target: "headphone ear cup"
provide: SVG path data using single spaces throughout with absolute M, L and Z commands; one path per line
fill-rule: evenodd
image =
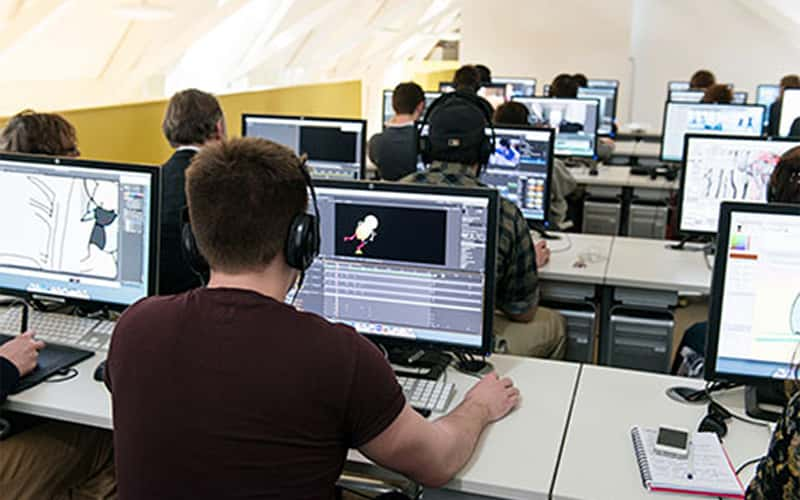
M 286 242 L 285 255 L 288 265 L 293 268 L 300 271 L 306 271 L 311 265 L 319 252 L 320 243 L 319 226 L 316 217 L 305 213 L 298 215 L 293 219 Z

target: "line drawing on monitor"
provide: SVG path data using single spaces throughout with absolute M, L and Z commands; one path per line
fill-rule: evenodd
M 661 160 L 667 162 L 681 162 L 683 158 L 683 149 L 685 142 L 685 135 L 689 133 L 711 135 L 734 135 L 750 137 L 759 137 L 763 131 L 765 109 L 759 105 L 706 104 L 666 102 L 662 130 Z
M 366 121 L 361 119 L 352 119 L 252 114 L 244 113 L 242 117 L 242 137 L 259 137 L 270 140 L 290 148 L 298 155 L 306 154 L 309 171 L 313 178 L 363 179 L 365 175 L 366 161 Z
M 16 294 L 35 294 L 78 301 L 124 306 L 155 293 L 159 182 L 158 168 L 93 161 L 0 154 L 0 232 L 14 236 L 0 240 L 0 289 Z
M 592 158 L 596 157 L 598 130 L 600 118 L 599 113 L 600 103 L 598 99 L 567 99 L 543 97 L 513 99 L 527 106 L 530 113 L 530 125 L 537 127 L 553 128 L 556 132 L 554 152 L 556 156 L 576 156 Z
M 678 226 L 681 233 L 692 235 L 716 235 L 719 218 L 719 207 L 723 201 L 759 203 L 766 203 L 769 183 L 772 173 L 780 158 L 787 150 L 800 145 L 800 141 L 725 136 L 689 135 L 685 138 L 685 156 L 682 171 L 678 203 Z
M 494 310 L 496 241 L 499 196 L 496 190 L 480 188 L 471 189 L 413 184 L 321 180 L 315 182 L 319 211 L 321 238 L 320 255 L 307 272 L 305 285 L 296 298 L 295 305 L 300 309 L 351 326 L 364 335 L 382 344 L 465 352 L 487 355 L 492 351 L 492 326 Z

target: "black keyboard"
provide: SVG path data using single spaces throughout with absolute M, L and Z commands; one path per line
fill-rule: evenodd
M 43 349 L 39 351 L 37 366 L 32 372 L 21 378 L 17 385 L 10 393 L 15 394 L 37 385 L 54 374 L 66 368 L 73 366 L 78 363 L 93 356 L 95 352 L 54 344 L 47 344 Z M 4 335 L 0 334 L 0 345 L 14 338 L 14 336 Z

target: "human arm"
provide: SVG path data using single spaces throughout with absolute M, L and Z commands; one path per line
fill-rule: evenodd
M 360 448 L 362 452 L 378 464 L 401 473 L 429 487 L 439 487 L 450 481 L 472 456 L 479 438 L 486 426 L 506 416 L 520 402 L 520 394 L 509 378 L 501 378 L 493 373 L 486 376 L 467 393 L 462 404 L 446 416 L 432 422 L 425 420 L 407 405 L 393 423 L 381 433 Z
M 800 498 L 800 471 L 798 461 L 800 454 L 800 398 L 794 397 L 788 405 L 783 416 L 776 426 L 767 454 L 758 465 L 756 472 L 747 490 L 746 496 L 747 500 L 761 500 L 777 498 Z
M 533 320 L 539 300 L 539 289 L 537 269 L 537 253 L 533 243 L 527 223 L 518 208 L 511 203 L 504 200 L 501 203 L 501 211 L 499 225 L 497 255 L 496 306 L 513 322 L 529 322 Z
M 35 340 L 32 332 L 25 332 L 17 337 L 0 345 L 0 402 L 4 401 L 17 384 L 19 379 L 35 369 L 38 357 L 38 351 L 44 347 L 44 343 L 40 341 Z

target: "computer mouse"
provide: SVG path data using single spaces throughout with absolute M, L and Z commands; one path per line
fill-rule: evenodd
M 599 175 L 599 172 L 597 168 L 591 168 L 588 173 L 589 173 L 590 176 L 595 176 Z
M 104 381 L 104 375 L 106 362 L 105 360 L 98 364 L 98 365 L 94 372 L 93 378 L 97 381 L 102 382 Z

